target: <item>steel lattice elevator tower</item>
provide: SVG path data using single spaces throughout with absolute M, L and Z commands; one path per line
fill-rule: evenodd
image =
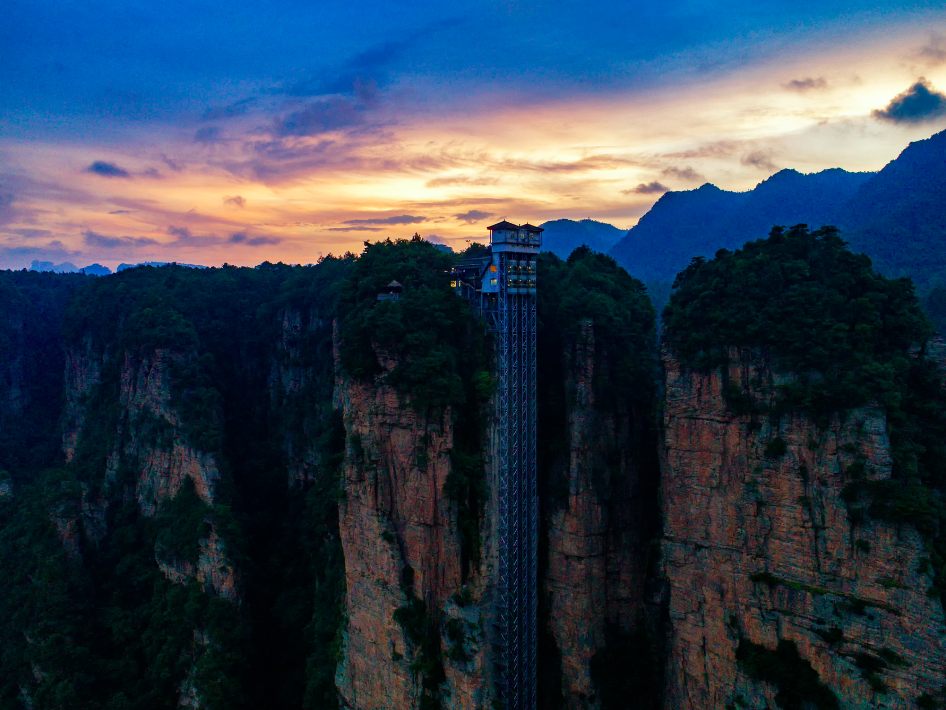
M 504 221 L 491 227 L 489 256 L 463 262 L 456 266 L 454 287 L 472 301 L 496 335 L 497 380 L 496 415 L 498 426 L 496 477 L 498 500 L 498 578 L 494 628 L 494 658 L 497 695 L 507 710 L 535 710 L 537 706 L 537 560 L 538 526 L 536 364 L 537 346 L 536 261 L 541 245 L 542 229 L 528 224 L 519 226 Z

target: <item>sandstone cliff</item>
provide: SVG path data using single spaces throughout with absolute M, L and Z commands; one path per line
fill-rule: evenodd
M 111 444 L 104 476 L 106 483 L 114 483 L 122 465 L 132 469 L 135 493 L 144 514 L 153 515 L 161 501 L 174 496 L 186 478 L 192 481 L 199 496 L 207 504 L 214 503 L 214 488 L 221 474 L 213 453 L 197 449 L 188 436 L 187 426 L 173 401 L 171 363 L 181 363 L 185 357 L 165 349 L 158 349 L 144 355 L 127 350 L 121 363 L 118 386 L 118 413 L 114 420 L 114 429 L 104 432 Z M 101 382 L 102 360 L 95 353 L 91 340 L 86 339 L 81 348 L 67 350 L 65 379 L 66 385 L 66 422 L 62 445 L 68 462 L 75 457 L 78 444 L 84 432 L 91 399 Z
M 630 458 L 634 447 L 644 445 L 638 437 L 640 422 L 636 422 L 627 402 L 612 406 L 596 401 L 595 376 L 596 367 L 607 378 L 606 354 L 596 352 L 594 325 L 589 321 L 581 322 L 577 338 L 566 346 L 565 363 L 568 457 L 560 498 L 545 512 L 548 535 L 549 563 L 544 585 L 550 609 L 549 627 L 562 658 L 562 694 L 567 709 L 601 708 L 601 697 L 591 672 L 592 658 L 605 647 L 609 628 L 629 634 L 639 621 L 642 607 L 648 536 L 643 508 L 645 501 L 640 472 Z
M 457 528 L 456 507 L 444 491 L 450 472 L 454 432 L 449 409 L 431 420 L 414 411 L 392 388 L 382 383 L 365 383 L 338 376 L 334 402 L 343 412 L 348 439 L 339 509 L 341 539 L 345 557 L 347 626 L 343 629 L 344 654 L 335 677 L 343 707 L 364 710 L 429 707 L 421 697 L 438 698 L 448 710 L 473 710 L 490 706 L 491 691 L 486 636 L 490 600 L 488 535 L 481 553 L 481 564 L 463 584 L 460 535 Z
M 767 359 L 755 351 L 731 350 L 727 371 L 693 372 L 666 347 L 662 355 L 666 375 L 665 440 L 662 454 L 663 572 L 670 589 L 666 707 L 672 709 L 801 707 L 834 708 L 915 708 L 919 697 L 930 708 L 943 687 L 946 621 L 940 602 L 926 595 L 932 580 L 923 572 L 924 542 L 915 528 L 852 515 L 841 494 L 857 470 L 876 481 L 891 476 L 891 456 L 884 411 L 866 407 L 832 419 L 826 428 L 799 414 L 767 415 L 739 414 L 726 404 L 725 381 L 755 403 L 746 409 L 767 410 L 778 382 Z

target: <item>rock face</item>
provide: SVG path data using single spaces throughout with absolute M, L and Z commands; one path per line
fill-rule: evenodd
M 420 708 L 425 673 L 412 670 L 412 663 L 423 662 L 422 651 L 395 617 L 396 611 L 409 605 L 412 595 L 423 602 L 435 629 L 440 629 L 444 680 L 438 689 L 444 708 L 472 710 L 490 706 L 491 691 L 485 634 L 490 599 L 488 539 L 482 548 L 481 565 L 466 581 L 467 599 L 453 596 L 463 588 L 460 538 L 456 521 L 456 507 L 444 491 L 451 468 L 450 453 L 453 443 L 453 427 L 449 410 L 432 421 L 417 413 L 386 384 L 356 382 L 340 375 L 336 384 L 335 405 L 343 411 L 348 440 L 343 472 L 343 496 L 339 506 L 341 540 L 345 557 L 347 626 L 343 629 L 344 653 L 335 678 L 343 707 L 361 710 Z M 457 645 L 447 629 L 463 633 L 462 652 L 450 652 Z
M 192 481 L 199 496 L 207 504 L 214 504 L 214 488 L 220 477 L 219 467 L 213 454 L 196 448 L 189 442 L 185 424 L 173 402 L 171 368 L 172 362 L 182 363 L 184 357 L 162 348 L 146 354 L 126 352 L 120 369 L 119 412 L 114 431 L 106 433 L 114 436 L 112 451 L 107 463 L 106 482 L 113 483 L 123 463 L 135 473 L 135 494 L 145 515 L 154 515 L 160 502 L 177 494 L 186 478 Z M 85 429 L 89 401 L 101 381 L 102 362 L 88 339 L 81 349 L 69 349 L 66 356 L 66 420 L 63 438 L 64 451 L 67 461 L 72 460 Z
M 943 686 L 946 621 L 940 602 L 927 596 L 931 578 L 921 572 L 924 542 L 912 526 L 852 517 L 841 493 L 851 480 L 854 463 L 873 481 L 891 477 L 891 454 L 883 410 L 864 408 L 833 419 L 825 429 L 800 413 L 773 417 L 737 413 L 726 404 L 722 371 L 705 374 L 690 370 L 666 347 L 662 355 L 666 375 L 665 442 L 662 454 L 663 573 L 669 585 L 669 653 L 665 706 L 670 710 L 735 707 L 774 708 L 778 686 L 759 680 L 737 648 L 776 650 L 780 642 L 794 642 L 801 666 L 808 662 L 843 708 L 916 708 L 920 695 L 937 696 Z M 732 350 L 726 377 L 764 410 L 779 379 L 759 352 Z
M 567 348 L 565 364 L 569 453 L 565 477 L 567 488 L 561 505 L 546 512 L 550 561 L 544 585 L 550 608 L 550 630 L 561 653 L 563 696 L 568 709 L 600 708 L 600 695 L 591 674 L 591 659 L 606 644 L 606 630 L 610 624 L 628 634 L 639 619 L 643 597 L 647 540 L 640 525 L 640 475 L 629 458 L 634 441 L 633 418 L 626 408 L 603 407 L 597 402 L 593 385 L 595 369 L 606 365 L 596 353 L 593 323 L 582 322 L 577 339 Z

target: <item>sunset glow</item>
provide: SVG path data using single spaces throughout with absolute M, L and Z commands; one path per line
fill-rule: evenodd
M 465 64 L 462 54 L 469 41 L 446 50 L 435 30 L 418 30 L 414 57 L 384 63 L 385 27 L 372 28 L 372 39 L 305 57 L 312 67 L 336 67 L 337 87 L 325 78 L 319 89 L 296 89 L 300 64 L 245 66 L 233 77 L 208 65 L 201 75 L 142 89 L 136 101 L 152 102 L 149 110 L 95 101 L 103 86 L 133 81 L 129 68 L 96 64 L 93 88 L 69 87 L 68 77 L 37 83 L 32 94 L 16 80 L 15 48 L 0 49 L 0 80 L 9 84 L 0 122 L 0 268 L 23 268 L 35 260 L 107 265 L 152 260 L 207 264 L 255 264 L 264 260 L 308 263 L 329 252 L 359 251 L 363 242 L 415 233 L 462 248 L 466 239 L 481 238 L 489 221 L 503 217 L 537 224 L 550 219 L 590 217 L 628 229 L 667 190 L 692 189 L 707 181 L 729 190 L 747 190 L 783 167 L 810 173 L 831 167 L 877 171 L 908 144 L 945 127 L 946 121 L 885 122 L 872 115 L 923 76 L 934 89 L 946 91 L 946 11 L 931 6 L 846 15 L 843 8 L 819 26 L 804 26 L 802 8 L 763 15 L 693 41 L 668 40 L 646 58 L 598 48 L 580 26 L 559 51 L 574 50 L 588 66 L 570 73 L 544 55 L 517 73 L 484 61 L 483 48 Z M 572 28 L 542 15 L 543 40 Z M 491 13 L 510 13 L 517 27 L 532 10 L 489 5 Z M 646 31 L 629 24 L 626 43 Z M 81 48 L 63 66 L 86 59 Z M 353 19 L 337 9 L 339 27 Z M 14 11 L 11 23 L 27 21 Z

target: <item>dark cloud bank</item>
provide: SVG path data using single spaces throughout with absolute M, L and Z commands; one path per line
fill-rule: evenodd
M 646 184 L 642 183 L 631 189 L 622 191 L 623 194 L 655 194 L 669 192 L 669 188 L 657 181 L 654 181 Z
M 872 115 L 877 119 L 897 124 L 917 124 L 936 119 L 946 114 L 946 94 L 936 91 L 925 78 L 921 78 L 904 92 L 894 98 L 884 110 L 873 110 Z

